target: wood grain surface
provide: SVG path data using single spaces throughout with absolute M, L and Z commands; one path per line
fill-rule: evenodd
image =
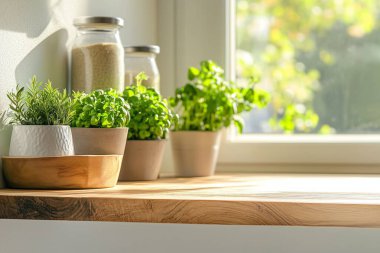
M 280 174 L 228 174 L 205 178 L 165 178 L 151 182 L 127 182 L 119 183 L 116 187 L 108 189 L 80 190 L 24 190 L 0 189 L 0 218 L 7 219 L 24 219 L 100 221 L 139 222 L 172 223 L 257 225 L 323 226 L 372 227 L 380 227 L 380 175 L 344 175 Z
M 3 167 L 3 173 L 8 185 L 13 188 L 50 189 L 75 189 L 104 188 L 116 186 L 123 156 L 121 155 L 80 155 L 78 156 L 44 157 L 2 157 Z

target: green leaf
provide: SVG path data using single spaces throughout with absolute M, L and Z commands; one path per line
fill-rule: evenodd
M 188 70 L 188 79 L 192 81 L 193 80 L 198 76 L 200 72 L 197 68 L 193 67 L 190 67 Z
M 199 69 L 190 66 L 188 73 L 189 82 L 184 86 L 176 89 L 175 96 L 168 99 L 170 106 L 178 112 L 180 117 L 173 117 L 172 121 L 175 130 L 217 131 L 234 123 L 241 133 L 243 125 L 241 120 L 233 120 L 243 112 L 249 111 L 256 106 L 261 107 L 265 106 L 269 99 L 269 94 L 261 90 L 256 93 L 256 89 L 253 86 L 249 88 L 241 88 L 236 84 L 225 80 L 224 74 L 224 70 L 214 62 L 210 60 L 201 61 Z
M 10 101 L 11 119 L 11 123 L 27 125 L 69 125 L 72 119 L 73 110 L 71 100 L 67 95 L 65 90 L 61 91 L 53 87 L 51 82 L 49 80 L 44 84 L 38 81 L 34 75 L 29 84 L 29 88 L 26 89 L 17 85 L 16 91 L 7 92 L 7 96 Z
M 75 110 L 74 118 L 72 126 L 76 127 L 85 126 L 83 127 L 105 128 L 126 127 L 128 124 L 130 119 L 129 108 L 129 104 L 124 99 L 120 93 L 113 89 L 106 89 L 104 90 L 96 90 L 88 94 L 74 94 L 74 101 L 73 106 Z
M 170 124 L 173 117 L 165 100 L 161 98 L 160 94 L 156 90 L 139 85 L 130 85 L 132 86 L 127 86 L 123 92 L 123 98 L 130 106 L 130 121 L 128 125 L 129 129 L 128 139 L 133 140 L 160 139 L 166 138 L 166 134 L 169 130 Z M 176 103 L 173 99 L 171 103 Z M 166 124 L 168 120 L 170 123 Z
M 140 72 L 140 73 L 136 75 L 135 80 L 136 80 L 136 84 L 137 86 L 141 86 L 142 85 L 142 81 L 144 81 L 148 80 L 148 76 L 144 73 L 146 72 Z
M 238 133 L 241 134 L 243 132 L 244 124 L 243 120 L 241 119 L 234 119 L 234 124 L 237 129 Z

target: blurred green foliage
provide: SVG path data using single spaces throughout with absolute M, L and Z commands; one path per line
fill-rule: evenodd
M 301 59 L 308 54 L 317 55 L 321 64 L 328 67 L 336 64 L 336 59 L 329 49 L 317 44 L 324 35 L 332 31 L 339 25 L 345 28 L 346 35 L 350 38 L 361 38 L 369 34 L 377 28 L 376 23 L 379 13 L 380 1 L 375 0 L 237 0 L 236 12 L 237 26 L 237 74 L 238 80 L 244 80 L 248 78 L 252 71 L 261 71 L 263 78 L 263 82 L 271 86 L 273 117 L 270 121 L 271 128 L 275 131 L 291 133 L 295 132 L 304 133 L 316 132 L 323 133 L 330 133 L 335 130 L 319 120 L 320 118 L 314 109 L 313 99 L 320 86 L 321 74 L 318 68 L 312 68 Z M 259 67 L 259 69 L 251 69 L 252 64 Z

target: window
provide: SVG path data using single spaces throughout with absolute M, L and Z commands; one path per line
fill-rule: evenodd
M 274 0 L 235 0 L 236 46 L 236 80 L 243 83 L 253 74 L 260 71 L 262 78 L 261 86 L 272 92 L 272 103 L 264 110 L 255 110 L 245 116 L 246 124 L 245 133 L 288 133 L 339 134 L 369 134 L 378 133 L 380 129 L 380 70 L 380 2 L 376 0 L 294 0 L 290 1 Z
M 380 89 L 380 29 L 380 2 L 373 0 L 312 0 L 308 1 L 298 0 L 287 1 L 273 0 L 226 0 L 227 20 L 227 67 L 230 71 L 230 76 L 235 77 L 237 82 L 245 82 L 251 74 L 260 72 L 262 79 L 260 86 L 270 91 L 272 95 L 272 103 L 264 110 L 256 110 L 244 116 L 246 123 L 245 134 L 240 136 L 234 135 L 222 147 L 219 164 L 222 169 L 229 170 L 236 168 L 243 170 L 250 170 L 254 167 L 278 171 L 280 167 L 286 167 L 284 171 L 305 171 L 306 166 L 310 172 L 378 172 L 380 145 L 380 100 L 378 96 Z

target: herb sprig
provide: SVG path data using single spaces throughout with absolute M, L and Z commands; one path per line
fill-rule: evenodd
M 179 120 L 175 126 L 174 130 L 212 131 L 216 131 L 229 126 L 233 123 L 241 134 L 243 127 L 243 121 L 240 116 L 241 112 L 250 111 L 256 106 L 260 108 L 266 106 L 270 98 L 269 94 L 263 90 L 255 88 L 255 84 L 259 81 L 257 77 L 253 77 L 250 84 L 246 87 L 240 87 L 236 84 L 226 81 L 224 75 L 224 70 L 211 60 L 200 62 L 200 68 L 190 67 L 188 71 L 188 76 L 189 82 L 184 86 L 176 89 L 175 96 L 169 99 L 171 106 L 176 109 L 180 116 Z
M 30 82 L 29 88 L 26 89 L 17 85 L 16 90 L 7 93 L 7 96 L 10 101 L 10 106 L 11 114 L 10 112 L 11 123 L 25 125 L 70 125 L 72 115 L 71 100 L 66 91 L 67 90 L 60 91 L 57 89 L 52 87 L 52 83 L 49 81 L 44 84 L 38 81 L 35 75 Z
M 165 101 L 156 90 L 152 88 L 147 88 L 141 85 L 143 80 L 147 80 L 147 76 L 143 71 L 136 76 L 136 84 L 126 87 L 123 93 L 124 98 L 131 106 L 131 120 L 129 124 L 128 140 L 150 140 L 165 139 L 170 128 L 174 120 L 176 119 L 168 107 L 166 99 Z
M 74 113 L 71 126 L 74 127 L 97 128 L 108 128 L 125 127 L 128 125 L 130 118 L 130 106 L 116 90 L 110 88 L 105 90 L 96 90 L 88 94 L 81 92 L 73 92 L 73 105 Z

